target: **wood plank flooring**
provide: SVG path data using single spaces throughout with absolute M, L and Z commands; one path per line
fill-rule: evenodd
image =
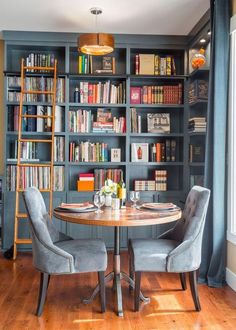
M 180 283 L 178 275 L 173 274 L 149 273 L 144 274 L 142 278 L 142 290 L 145 295 L 151 297 L 151 304 L 141 305 L 140 312 L 133 313 L 133 294 L 129 294 L 128 286 L 123 282 L 123 295 L 124 317 L 120 318 L 116 315 L 114 294 L 109 283 L 107 290 L 107 310 L 105 314 L 100 313 L 100 304 L 98 296 L 91 305 L 85 305 L 81 302 L 81 298 L 89 296 L 97 281 L 97 274 L 82 274 L 51 277 L 47 300 L 45 304 L 43 315 L 39 318 L 35 316 L 38 292 L 39 274 L 32 265 L 32 257 L 30 253 L 19 253 L 16 261 L 5 260 L 0 251 L 0 330 L 27 330 L 42 329 L 57 330 L 88 329 L 119 330 L 172 329 L 176 330 L 197 329 L 217 330 L 226 329 L 236 329 L 236 293 L 227 286 L 223 288 L 210 288 L 205 285 L 199 285 L 199 291 L 202 311 L 198 313 L 194 311 L 194 307 L 189 288 L 185 291 L 180 290 Z M 127 272 L 127 253 L 123 252 L 122 257 L 122 266 Z M 112 256 L 109 254 L 109 264 L 112 264 Z

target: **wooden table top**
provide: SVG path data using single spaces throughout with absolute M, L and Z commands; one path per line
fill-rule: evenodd
M 120 227 L 125 226 L 138 226 L 153 225 L 167 223 L 175 221 L 181 218 L 182 213 L 181 210 L 174 211 L 170 212 L 161 212 L 135 209 L 128 206 L 124 209 L 114 210 L 108 207 L 103 208 L 103 213 L 98 214 L 94 212 L 82 213 L 77 213 L 59 212 L 54 210 L 53 214 L 55 217 L 64 221 L 80 224 L 88 225 L 105 226 L 116 226 Z

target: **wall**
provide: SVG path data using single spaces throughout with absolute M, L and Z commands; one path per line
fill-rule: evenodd
M 5 114 L 4 107 L 4 100 L 3 95 L 4 91 L 3 84 L 4 77 L 3 74 L 4 54 L 4 44 L 3 40 L 0 40 L 0 175 L 3 175 L 4 171 L 4 163 L 3 159 L 4 159 L 3 155 L 4 139 L 3 140 L 4 133 L 3 135 L 4 129 L 4 112 Z
M 235 259 L 236 253 L 236 246 L 234 243 L 227 241 L 227 259 L 226 278 L 227 282 L 236 292 L 236 257 Z M 236 0 L 232 0 L 232 13 L 233 17 L 231 19 L 231 27 L 234 19 L 235 21 L 236 15 Z

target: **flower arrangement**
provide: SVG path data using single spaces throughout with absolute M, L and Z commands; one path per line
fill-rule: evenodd
M 105 182 L 105 184 L 100 190 L 100 192 L 101 194 L 106 196 L 111 195 L 116 196 L 117 192 L 117 183 L 113 182 L 111 179 L 107 179 Z

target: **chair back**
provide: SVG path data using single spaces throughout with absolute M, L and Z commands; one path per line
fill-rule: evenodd
M 49 257 L 52 251 L 56 249 L 53 243 L 60 240 L 60 233 L 52 223 L 46 210 L 46 207 L 42 196 L 39 190 L 34 187 L 30 187 L 23 193 L 23 197 L 25 202 L 26 209 L 29 217 L 30 228 L 32 240 L 33 259 L 35 267 L 41 271 L 47 272 L 50 268 L 50 262 L 52 265 L 53 261 Z
M 199 186 L 194 186 L 188 194 L 183 212 L 183 215 L 181 220 L 177 222 L 177 223 L 171 232 L 170 238 L 181 243 L 169 254 L 168 269 L 170 271 L 178 272 L 185 271 L 189 271 L 194 270 L 199 268 L 201 261 L 201 252 L 203 232 L 204 228 L 207 210 L 209 202 L 210 194 L 210 190 Z

